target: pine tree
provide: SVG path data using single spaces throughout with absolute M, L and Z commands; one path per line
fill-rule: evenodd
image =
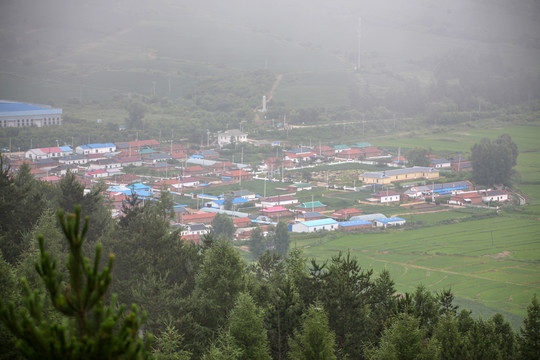
M 521 359 L 536 359 L 540 358 L 540 306 L 535 294 L 531 303 L 527 309 L 527 317 L 524 319 L 523 326 L 520 330 L 519 335 L 519 354 Z
M 160 335 L 155 337 L 155 344 L 153 352 L 154 358 L 157 360 L 189 360 L 191 357 L 191 353 L 183 349 L 183 337 L 173 325 L 169 323 L 165 329 Z
M 212 222 L 212 232 L 213 237 L 217 239 L 232 240 L 235 232 L 235 228 L 233 222 L 229 216 L 222 214 L 217 214 L 214 218 Z
M 270 360 L 268 345 L 267 333 L 263 326 L 263 315 L 257 307 L 249 294 L 245 293 L 240 293 L 235 303 L 235 307 L 231 311 L 228 321 L 231 336 L 232 336 L 236 345 L 241 349 L 243 354 L 239 359 L 246 360 Z
M 336 360 L 335 349 L 336 346 L 334 333 L 329 328 L 327 315 L 321 304 L 314 304 L 308 309 L 303 322 L 301 331 L 295 331 L 295 335 L 289 342 L 290 350 L 288 358 L 298 360 Z
M 290 235 L 286 223 L 280 221 L 277 225 L 274 234 L 274 239 L 275 249 L 277 253 L 283 256 L 286 256 L 289 250 L 290 240 Z
M 219 335 L 215 342 L 211 345 L 210 349 L 207 353 L 202 356 L 202 360 L 240 360 L 243 356 L 243 352 L 236 344 L 234 339 L 231 334 L 229 330 L 222 330 Z
M 266 249 L 266 240 L 260 228 L 258 226 L 252 230 L 250 238 L 249 246 L 252 256 L 256 259 L 264 253 Z
M 43 317 L 44 297 L 36 290 L 32 291 L 23 277 L 22 281 L 24 292 L 24 307 L 17 312 L 13 303 L 0 302 L 0 319 L 17 339 L 16 346 L 23 356 L 30 359 L 118 359 L 127 358 L 136 359 L 148 357 L 151 338 L 142 340 L 139 333 L 145 315 L 140 316 L 136 305 L 132 305 L 131 309 L 126 315 L 124 306 L 117 306 L 114 295 L 109 306 L 104 304 L 104 299 L 112 278 L 113 254 L 109 258 L 108 265 L 99 271 L 101 252 L 101 245 L 97 244 L 93 264 L 81 253 L 89 225 L 87 217 L 81 230 L 81 207 L 75 207 L 75 214 L 64 215 L 64 211 L 59 211 L 58 216 L 63 231 L 69 246 L 69 256 L 67 265 L 69 276 L 67 285 L 58 274 L 56 260 L 44 249 L 44 236 L 39 236 L 40 259 L 35 268 L 45 284 L 52 305 L 62 316 L 59 322 L 48 322 Z
M 404 359 L 438 359 L 439 348 L 436 341 L 426 339 L 426 333 L 424 329 L 420 328 L 420 322 L 417 318 L 405 313 L 399 316 L 392 325 L 392 326 L 384 331 L 379 348 L 368 350 L 366 354 L 369 360 Z

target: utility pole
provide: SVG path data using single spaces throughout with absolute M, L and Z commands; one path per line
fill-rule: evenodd
M 328 191 L 329 186 L 329 182 L 328 169 L 326 172 L 326 188 Z
M 241 162 L 243 165 L 243 145 L 241 148 Z
M 366 121 L 362 120 L 362 126 L 363 138 L 365 135 L 365 122 Z

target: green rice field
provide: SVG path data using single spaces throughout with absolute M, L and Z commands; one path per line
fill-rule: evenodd
M 292 237 L 296 247 L 302 248 L 306 257 L 322 260 L 340 251 L 350 251 L 359 261 L 364 268 L 373 268 L 377 273 L 385 268 L 390 271 L 399 292 L 411 292 L 418 284 L 423 284 L 432 291 L 438 291 L 445 288 L 452 288 L 459 305 L 461 299 L 471 304 L 475 304 L 480 313 L 491 313 L 494 309 L 519 322 L 518 318 L 524 315 L 526 307 L 535 293 L 540 293 L 540 221 L 536 218 L 525 218 L 504 214 L 492 218 L 442 225 L 430 226 L 412 230 L 395 229 L 369 233 L 345 234 L 328 234 L 323 237 L 308 239 L 304 236 Z M 444 219 L 437 213 L 438 220 Z M 454 214 L 446 214 L 454 218 Z
M 293 246 L 303 249 L 304 256 L 322 261 L 342 251 L 351 251 L 364 268 L 373 268 L 376 273 L 386 268 L 390 271 L 399 292 L 411 292 L 421 283 L 434 292 L 451 288 L 456 298 L 456 304 L 473 311 L 474 316 L 488 317 L 500 311 L 517 329 L 521 324 L 526 308 L 534 294 L 540 295 L 540 142 L 540 126 L 526 126 L 510 125 L 498 127 L 460 131 L 449 131 L 443 134 L 425 134 L 406 137 L 399 140 L 372 140 L 378 146 L 431 147 L 435 153 L 469 152 L 474 143 L 485 137 L 493 139 L 504 133 L 510 134 L 520 150 L 516 170 L 519 174 L 514 185 L 528 200 L 525 206 L 505 206 L 497 216 L 491 210 L 477 209 L 453 209 L 440 206 L 437 212 L 417 212 L 394 206 L 361 206 L 364 213 L 381 212 L 388 216 L 396 215 L 405 218 L 408 222 L 407 228 L 380 230 L 357 233 L 330 233 L 314 235 L 292 235 Z

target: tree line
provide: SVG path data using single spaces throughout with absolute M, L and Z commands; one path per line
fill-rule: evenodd
M 124 203 L 120 221 L 99 216 L 108 212 L 103 199 L 93 191 L 85 195 L 81 185 L 69 177 L 56 185 L 39 184 L 24 167 L 14 176 L 2 170 L 0 180 L 1 240 L 2 257 L 0 261 L 2 334 L 0 346 L 3 358 L 134 358 L 181 359 L 454 359 L 534 359 L 540 355 L 540 309 L 536 296 L 531 302 L 522 327 L 517 334 L 500 314 L 484 320 L 456 306 L 450 288 L 434 294 L 420 284 L 412 293 L 398 294 L 388 270 L 375 275 L 372 269 L 364 268 L 351 253 L 337 253 L 328 261 L 307 260 L 298 249 L 284 251 L 276 244 L 282 230 L 279 224 L 262 243 L 256 262 L 247 262 L 231 242 L 229 225 L 224 220 L 198 245 L 184 243 L 169 224 L 172 203 L 167 195 L 158 200 L 142 202 L 135 197 Z M 74 214 L 56 213 L 52 209 L 61 205 Z M 11 244 L 17 244 L 16 251 L 9 251 Z M 114 254 L 103 260 L 102 253 Z M 23 277 L 22 291 L 18 281 Z

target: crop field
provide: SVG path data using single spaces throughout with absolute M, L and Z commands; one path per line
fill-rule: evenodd
M 540 242 L 537 237 L 540 232 L 540 220 L 533 218 L 523 218 L 504 214 L 493 218 L 442 225 L 432 226 L 411 230 L 387 230 L 379 232 L 355 234 L 328 234 L 324 236 L 310 239 L 300 236 L 293 236 L 293 244 L 302 249 L 306 257 L 324 260 L 340 251 L 350 250 L 364 268 L 372 268 L 377 272 L 385 268 L 389 269 L 399 292 L 412 292 L 417 285 L 422 284 L 434 292 L 448 287 L 454 291 L 458 304 L 463 300 L 476 305 L 477 311 L 490 313 L 495 309 L 516 320 L 525 314 L 525 309 L 533 295 L 540 292 Z M 466 213 L 446 214 L 451 218 L 468 215 Z M 436 221 L 445 220 L 438 212 Z M 425 214 L 433 219 L 434 214 Z
M 473 311 L 473 315 L 487 317 L 500 311 L 516 328 L 520 326 L 528 304 L 535 293 L 540 294 L 540 148 L 538 144 L 540 126 L 509 126 L 461 131 L 450 131 L 443 134 L 425 134 L 399 139 L 399 147 L 431 147 L 435 153 L 468 152 L 474 143 L 485 137 L 493 139 L 504 133 L 510 134 L 520 150 L 516 170 L 519 174 L 515 186 L 527 197 L 527 206 L 504 208 L 499 216 L 485 209 L 451 209 L 434 212 L 417 212 L 402 207 L 390 206 L 358 205 L 365 213 L 380 212 L 388 216 L 396 215 L 405 218 L 410 226 L 405 229 L 392 229 L 363 233 L 334 233 L 303 235 L 293 235 L 292 243 L 303 250 L 305 257 L 326 260 L 338 252 L 350 250 L 364 268 L 373 268 L 376 273 L 385 268 L 389 270 L 399 292 L 411 292 L 418 284 L 423 284 L 432 291 L 451 288 L 456 296 L 456 304 Z M 396 140 L 372 140 L 378 146 L 396 146 Z M 332 194 L 336 201 L 340 194 Z M 441 205 L 435 210 L 445 210 Z

